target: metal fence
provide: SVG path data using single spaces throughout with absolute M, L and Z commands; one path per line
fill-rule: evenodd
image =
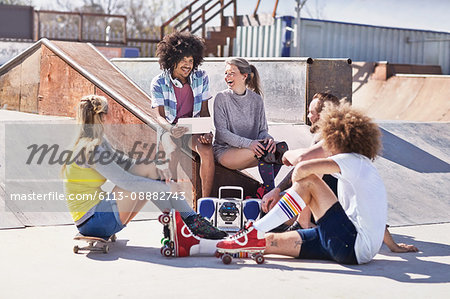
M 292 18 L 289 25 L 289 16 L 276 19 L 274 25 L 266 26 L 238 27 L 235 46 L 233 54 L 237 56 L 260 57 L 296 56 L 318 58 L 350 58 L 355 61 L 387 61 L 391 63 L 440 65 L 444 74 L 450 74 L 450 33 L 374 26 L 337 22 L 308 19 L 301 19 L 300 29 L 300 35 L 290 34 L 297 31 Z M 281 55 L 288 52 L 290 55 Z

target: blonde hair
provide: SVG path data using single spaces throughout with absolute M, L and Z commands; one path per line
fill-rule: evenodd
M 253 90 L 256 93 L 262 96 L 263 95 L 261 87 L 260 78 L 259 74 L 255 66 L 251 64 L 246 60 L 242 58 L 232 58 L 227 60 L 226 59 L 226 64 L 235 65 L 239 70 L 241 74 L 247 74 L 246 82 L 245 82 L 249 89 Z
M 321 114 L 319 122 L 319 127 L 322 140 L 323 139 L 325 148 L 334 154 L 341 153 L 357 153 L 363 155 L 372 160 L 374 160 L 382 148 L 381 137 L 381 132 L 378 126 L 367 116 L 361 112 L 354 109 L 348 104 L 342 104 L 339 106 L 326 106 Z
M 83 96 L 78 105 L 76 120 L 78 125 L 80 126 L 80 130 L 76 139 L 75 140 L 71 157 L 80 157 L 84 161 L 88 161 L 89 153 L 93 153 L 96 146 L 100 145 L 103 141 L 103 123 L 102 116 L 107 113 L 108 107 L 108 103 L 105 97 L 94 95 Z M 63 170 L 67 167 L 64 163 Z

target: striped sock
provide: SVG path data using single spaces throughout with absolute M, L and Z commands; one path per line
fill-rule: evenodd
M 258 221 L 253 224 L 255 228 L 260 231 L 267 232 L 277 227 L 281 224 L 292 218 L 300 213 L 304 209 L 306 205 L 302 198 L 292 189 L 288 189 L 285 194 L 280 200 L 277 205 L 272 208 L 267 215 L 266 215 Z
M 277 204 L 289 218 L 290 219 L 298 215 L 306 206 L 306 205 L 302 198 L 292 189 L 288 189 L 285 194 L 280 200 Z

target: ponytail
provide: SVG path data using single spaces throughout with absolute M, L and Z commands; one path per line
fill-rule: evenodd
M 255 66 L 251 64 L 250 65 L 251 73 L 249 74 L 248 75 L 246 82 L 249 88 L 253 90 L 253 91 L 261 96 L 263 95 L 261 88 L 260 77 L 258 72 Z

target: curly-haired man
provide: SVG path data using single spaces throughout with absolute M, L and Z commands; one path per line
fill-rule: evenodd
M 260 249 L 268 253 L 282 254 L 301 258 L 333 260 L 345 264 L 360 264 L 369 262 L 378 252 L 382 244 L 387 217 L 387 204 L 385 187 L 376 169 L 371 162 L 377 155 L 381 148 L 380 131 L 378 127 L 370 118 L 346 105 L 338 107 L 328 107 L 321 115 L 318 125 L 323 142 L 323 146 L 330 156 L 301 162 L 296 165 L 292 177 L 293 185 L 264 218 L 247 227 L 246 231 L 218 243 L 216 247 L 230 252 Z M 264 234 L 301 212 L 307 205 L 317 221 L 317 227 L 278 234 Z M 334 174 L 338 179 L 339 196 L 337 197 L 320 177 L 324 174 Z
M 178 119 L 192 117 L 209 117 L 208 101 L 211 97 L 209 90 L 209 79 L 205 71 L 197 69 L 203 61 L 205 45 L 202 39 L 190 33 L 176 31 L 165 36 L 162 41 L 158 44 L 156 53 L 159 58 L 159 63 L 163 72 L 152 79 L 151 88 L 152 108 L 157 109 L 158 120 L 161 127 L 158 137 L 162 144 L 166 153 L 176 163 L 171 163 L 171 169 L 159 169 L 166 180 L 172 179 L 172 175 L 175 175 L 177 162 L 179 158 L 175 148 L 189 147 L 200 155 L 200 175 L 202 187 L 202 196 L 207 197 L 211 193 L 215 168 L 212 146 L 213 133 L 189 135 L 187 127 L 177 125 Z M 187 215 L 182 215 L 186 223 L 191 222 Z

